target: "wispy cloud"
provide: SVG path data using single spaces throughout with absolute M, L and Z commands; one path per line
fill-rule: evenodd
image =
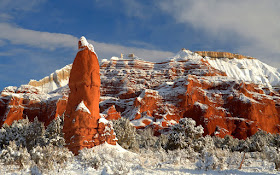
M 0 23 L 0 40 L 8 40 L 12 44 L 29 46 L 30 47 L 40 48 L 44 49 L 53 50 L 60 48 L 69 48 L 73 50 L 77 48 L 77 44 L 78 38 L 74 36 L 67 34 L 53 33 L 37 31 L 26 29 L 21 28 L 7 23 Z M 122 53 L 134 53 L 140 57 L 150 60 L 157 61 L 157 59 L 161 59 L 169 57 L 173 55 L 172 52 L 153 50 L 139 48 L 133 47 L 128 47 L 116 44 L 105 43 L 94 41 L 93 40 L 89 42 L 93 43 L 96 50 L 98 54 L 102 58 L 109 58 L 112 56 L 118 56 Z
M 43 32 L 26 29 L 21 28 L 7 23 L 0 23 L 0 39 L 8 40 L 12 44 L 20 44 L 39 48 L 48 49 L 52 50 L 52 49 L 64 47 L 70 47 L 74 48 L 75 46 L 76 45 L 72 42 L 78 39 L 77 38 L 70 35 L 64 34 L 55 33 Z
M 280 22 L 280 0 L 274 0 L 267 1 L 259 0 L 238 0 L 234 1 L 230 0 L 225 0 L 221 1 L 215 0 L 206 1 L 202 0 L 165 0 L 160 2 L 159 1 L 161 9 L 171 15 L 179 23 L 183 23 L 188 26 L 192 26 L 205 32 L 213 38 L 217 39 L 224 43 L 233 41 L 234 40 L 239 40 L 238 45 L 236 45 L 236 50 L 245 54 L 258 57 L 259 55 L 262 56 L 264 61 L 276 63 L 279 68 L 280 66 L 279 60 L 280 54 Z

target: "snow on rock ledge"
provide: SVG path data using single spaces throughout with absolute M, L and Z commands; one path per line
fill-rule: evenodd
M 86 112 L 90 114 L 91 114 L 91 113 L 84 103 L 82 100 L 81 103 L 77 106 L 76 111 L 82 110 L 80 111 Z

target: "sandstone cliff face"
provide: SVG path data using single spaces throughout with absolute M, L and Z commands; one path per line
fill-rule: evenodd
M 270 67 L 257 60 L 251 59 L 244 59 L 240 60 L 234 59 L 220 59 L 204 58 L 197 54 L 184 49 L 171 59 L 165 62 L 155 63 L 136 59 L 128 57 L 124 59 L 115 57 L 110 60 L 103 60 L 100 65 L 100 71 L 101 81 L 100 92 L 101 96 L 99 101 L 100 111 L 105 118 L 110 119 L 116 119 L 120 117 L 126 117 L 130 119 L 132 124 L 137 128 L 153 127 L 156 135 L 168 130 L 169 126 L 178 122 L 181 117 L 191 117 L 204 127 L 205 134 L 216 135 L 223 137 L 228 134 L 238 138 L 245 138 L 255 133 L 259 128 L 272 133 L 280 132 L 279 128 L 280 124 L 280 101 L 279 88 L 275 87 L 280 83 L 280 74 Z M 51 119 L 65 111 L 66 105 L 57 105 L 59 100 L 66 101 L 69 91 L 67 85 L 47 94 L 41 92 L 40 87 L 36 88 L 28 86 L 31 89 L 38 89 L 31 92 L 23 90 L 18 91 L 17 88 L 8 93 L 3 91 L 0 99 L 0 118 L 10 124 L 13 119 L 18 119 L 28 112 L 28 117 L 34 118 L 36 115 L 41 116 L 42 121 Z M 85 85 L 85 87 L 78 88 L 84 90 L 86 95 L 88 92 L 87 88 L 96 80 L 92 80 L 90 84 L 85 83 L 92 78 L 89 74 L 84 78 L 80 75 L 76 77 L 77 85 L 70 82 L 70 88 Z M 69 109 L 75 113 L 78 106 L 85 97 L 78 92 L 72 91 L 77 95 L 69 104 L 73 103 Z M 45 97 L 38 100 L 34 105 L 39 103 L 42 106 L 30 107 L 26 104 L 30 98 L 30 94 L 34 97 Z M 91 53 L 86 48 L 77 54 L 87 56 Z M 91 113 L 93 109 L 89 103 L 83 100 L 86 107 Z M 43 109 L 47 111 L 53 110 L 58 112 L 48 113 L 48 116 L 42 114 Z M 77 130 L 75 134 L 89 132 L 86 130 Z M 95 123 L 94 127 L 105 127 L 105 125 Z M 91 117 L 86 112 L 80 111 L 85 117 Z M 90 102 L 97 106 L 96 100 L 91 99 Z M 49 105 L 53 99 L 55 103 L 55 106 Z M 90 72 L 92 68 L 87 68 L 86 72 Z M 13 108 L 12 112 L 6 112 Z M 85 63 L 77 63 L 80 64 L 89 65 Z M 83 145 L 87 147 L 91 144 Z M 258 84 L 251 83 L 256 81 Z
M 39 89 L 32 86 L 24 85 L 18 88 L 16 87 L 8 87 L 4 89 L 1 93 L 0 102 L 0 125 L 7 123 L 9 126 L 15 120 L 22 119 L 28 117 L 32 122 L 36 116 L 40 121 L 44 122 L 46 127 L 55 117 L 60 116 L 65 112 L 68 96 L 67 98 L 67 94 L 60 92 L 62 93 L 45 94 Z
M 136 128 L 153 127 L 157 134 L 166 131 L 170 125 L 178 122 L 180 118 L 186 117 L 190 117 L 203 126 L 205 130 L 205 134 L 216 135 L 223 137 L 228 134 L 238 138 L 245 138 L 253 134 L 259 129 L 274 133 L 280 132 L 280 107 L 280 98 L 279 93 L 271 88 L 265 88 L 261 85 L 257 85 L 232 78 L 225 73 L 212 67 L 206 60 L 193 53 L 183 51 L 173 59 L 169 61 L 161 63 L 153 63 L 145 61 L 132 59 L 118 59 L 114 58 L 109 61 L 103 61 L 101 65 L 101 112 L 111 106 L 114 105 L 118 112 L 121 112 L 121 116 L 129 118 Z
M 70 75 L 69 84 L 70 92 L 67 106 L 65 114 L 64 125 L 63 130 L 65 139 L 67 146 L 73 153 L 78 154 L 78 151 L 85 147 L 90 148 L 96 145 L 104 143 L 105 141 L 110 144 L 116 144 L 115 136 L 113 130 L 108 122 L 102 122 L 107 120 L 105 119 L 100 119 L 99 110 L 100 88 L 100 84 L 99 65 L 97 57 L 93 50 L 93 47 L 89 45 L 83 36 L 79 42 L 79 49 L 81 49 L 77 54 L 73 64 L 72 69 Z
M 196 53 L 202 56 L 202 57 L 206 57 L 207 55 L 207 57 L 216 58 L 227 58 L 231 59 L 235 58 L 240 59 L 256 59 L 252 57 L 251 57 L 238 54 L 235 54 L 227 52 L 223 52 L 207 51 L 198 51 L 194 52 Z

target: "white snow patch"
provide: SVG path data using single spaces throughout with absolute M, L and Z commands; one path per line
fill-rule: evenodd
M 146 120 L 148 121 L 152 123 L 149 124 L 153 124 L 153 118 L 148 116 L 147 117 L 143 117 L 139 119 L 130 121 L 133 126 L 146 126 L 145 122 L 144 124 L 143 121 Z
M 84 36 L 82 36 L 79 41 L 80 41 L 81 45 L 80 44 L 79 51 L 85 50 L 83 49 L 87 48 L 92 52 L 96 54 L 94 55 L 97 55 L 94 50 L 94 49 L 93 45 L 88 43 L 88 42 Z
M 280 74 L 277 69 L 266 64 L 256 59 L 235 59 L 237 58 L 227 60 L 223 59 L 212 59 L 209 57 L 204 58 L 208 61 L 211 66 L 226 73 L 227 75 L 228 76 L 236 79 L 263 85 L 267 87 L 276 86 L 280 86 Z
M 177 53 L 171 60 L 172 61 L 184 61 L 190 59 L 199 59 L 199 60 L 203 58 L 203 57 L 198 54 L 191 51 L 189 50 L 183 49 Z
M 91 114 L 90 110 L 87 108 L 83 101 L 83 99 L 78 106 L 77 105 L 76 111 L 82 110 L 80 111 L 86 112 L 90 114 Z
M 109 121 L 103 117 L 100 118 L 98 123 L 102 123 L 107 124 L 111 122 Z
M 197 102 L 194 103 L 195 106 L 199 106 L 203 111 L 204 109 L 204 111 L 208 109 L 208 105 Z

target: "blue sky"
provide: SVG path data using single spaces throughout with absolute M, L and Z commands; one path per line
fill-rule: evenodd
M 243 54 L 256 57 L 262 61 L 280 69 L 280 0 L 274 0 L 225 0 L 221 1 L 217 0 L 160 0 L 85 0 L 81 1 L 71 0 L 47 1 L 49 0 L 0 0 L 0 89 L 10 85 L 17 86 L 28 83 L 30 79 L 40 79 L 54 71 L 68 64 L 72 63 L 77 51 L 77 41 L 83 35 L 93 44 L 100 59 L 118 56 L 122 53 L 134 53 L 145 60 L 157 62 L 170 57 L 182 48 L 186 48 L 193 51 L 200 50 L 225 51 Z

